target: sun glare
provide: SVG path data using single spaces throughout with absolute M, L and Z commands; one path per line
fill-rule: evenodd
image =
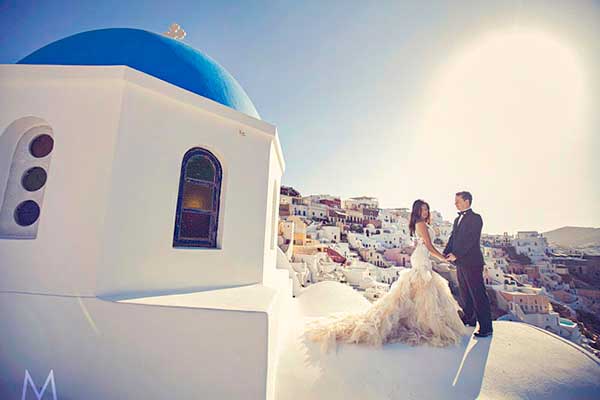
M 561 181 L 568 182 L 575 192 L 585 190 L 577 176 L 585 166 L 578 147 L 584 141 L 587 106 L 587 97 L 584 70 L 576 52 L 566 44 L 549 34 L 537 31 L 507 31 L 487 34 L 450 58 L 438 71 L 425 92 L 419 138 L 419 142 L 428 147 L 434 174 L 453 189 L 459 187 L 469 188 L 491 204 L 497 201 L 511 208 L 518 207 L 524 196 L 536 201 L 546 209 L 558 205 L 551 197 L 556 197 L 556 192 L 552 187 Z M 537 227 L 538 218 L 526 217 L 527 223 Z

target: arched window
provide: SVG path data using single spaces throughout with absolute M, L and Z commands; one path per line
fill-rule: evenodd
M 182 163 L 174 232 L 173 247 L 196 247 L 217 248 L 218 219 L 219 213 L 221 184 L 222 178 L 222 168 L 216 157 L 208 150 L 201 148 L 194 148 L 185 153 Z

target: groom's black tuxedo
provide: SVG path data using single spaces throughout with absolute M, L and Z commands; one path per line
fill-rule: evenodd
M 443 252 L 445 256 L 451 253 L 456 256 L 457 275 L 461 300 L 464 314 L 463 321 L 474 325 L 476 319 L 479 323 L 481 332 L 488 332 L 492 331 L 491 313 L 489 301 L 483 280 L 483 272 L 484 260 L 480 246 L 480 240 L 483 223 L 481 216 L 470 209 L 465 212 L 459 224 L 460 216 L 455 219 L 453 229 L 447 245 Z
M 483 223 L 481 216 L 470 209 L 464 213 L 459 225 L 458 223 L 460 216 L 455 219 L 453 229 L 447 245 L 444 251 L 444 256 L 452 252 L 458 259 L 454 262 L 462 267 L 480 267 L 484 265 L 484 260 L 480 245 L 480 240 Z

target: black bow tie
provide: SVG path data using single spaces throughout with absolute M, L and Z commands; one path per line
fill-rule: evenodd
M 466 211 L 459 211 L 457 214 L 460 216 L 466 214 L 468 210 L 464 210 Z

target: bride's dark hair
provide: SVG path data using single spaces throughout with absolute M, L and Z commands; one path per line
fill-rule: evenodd
M 412 206 L 412 211 L 410 215 L 410 219 L 409 226 L 410 236 L 414 236 L 416 228 L 416 223 L 422 220 L 421 214 L 422 210 L 421 209 L 422 205 L 426 205 L 428 212 L 428 217 L 426 221 L 428 223 L 430 223 L 431 217 L 430 208 L 428 203 L 423 200 L 419 199 L 415 200 Z

